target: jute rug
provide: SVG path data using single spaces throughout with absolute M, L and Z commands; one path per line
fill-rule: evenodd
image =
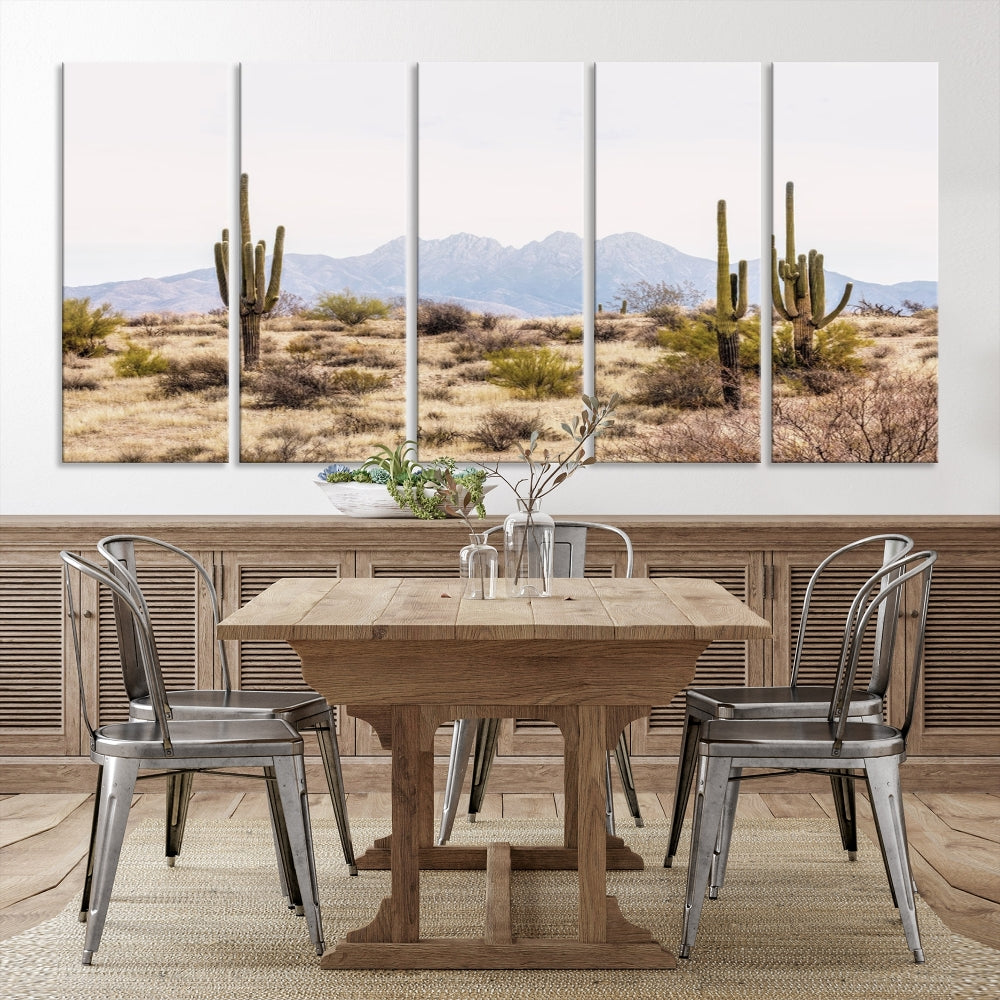
M 801 1000 L 898 1000 L 1000 997 L 1000 953 L 951 933 L 921 900 L 919 916 L 927 964 L 914 966 L 889 896 L 877 848 L 866 840 L 856 864 L 845 861 L 834 824 L 817 820 L 739 821 L 722 899 L 706 902 L 693 958 L 671 971 L 424 971 L 348 972 L 319 970 L 303 920 L 288 912 L 278 890 L 270 833 L 265 823 L 189 824 L 182 857 L 173 870 L 163 864 L 162 824 L 147 820 L 127 838 L 100 951 L 89 968 L 79 965 L 84 933 L 73 904 L 59 916 L 0 945 L 0 994 L 19 1000 L 295 1000 L 357 998 L 372 1000 L 503 998 L 563 998 Z M 666 824 L 653 823 L 641 830 L 622 824 L 626 841 L 646 859 L 646 871 L 610 874 L 610 891 L 618 896 L 624 917 L 647 927 L 673 951 L 677 947 L 686 874 L 686 842 L 673 870 L 662 869 Z M 330 947 L 349 930 L 370 920 L 388 887 L 388 873 L 345 874 L 332 821 L 314 822 L 326 941 Z M 485 882 L 481 873 L 424 873 L 422 933 L 481 936 Z M 514 873 L 515 935 L 570 934 L 576 910 L 574 873 Z M 559 842 L 559 830 L 551 823 L 487 820 L 457 826 L 455 841 Z M 352 831 L 359 851 L 388 830 L 384 822 L 356 822 Z

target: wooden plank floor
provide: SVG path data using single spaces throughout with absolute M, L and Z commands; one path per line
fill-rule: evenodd
M 923 898 L 955 932 L 1000 950 L 1000 796 L 976 793 L 907 793 L 905 804 L 914 876 Z M 81 794 L 25 794 L 0 797 L 0 939 L 8 938 L 57 914 L 80 893 L 91 821 L 92 797 Z M 804 818 L 834 816 L 830 794 L 745 793 L 739 798 L 741 816 Z M 195 792 L 188 815 L 224 822 L 268 815 L 263 793 L 222 792 Z M 553 819 L 562 814 L 561 794 L 487 794 L 481 816 Z M 389 817 L 390 803 L 388 793 L 351 794 L 347 797 L 350 817 Z M 149 816 L 163 817 L 163 794 L 144 794 L 135 797 L 130 817 L 130 825 Z M 646 818 L 663 820 L 669 814 L 671 796 L 640 793 L 640 802 Z M 859 812 L 865 833 L 874 834 L 868 803 L 859 795 Z M 332 813 L 327 796 L 309 796 L 315 815 Z M 616 814 L 626 827 L 631 821 L 623 798 L 616 796 Z

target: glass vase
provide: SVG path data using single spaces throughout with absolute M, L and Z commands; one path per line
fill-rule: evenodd
M 487 543 L 485 534 L 470 533 L 470 543 L 460 550 L 460 577 L 467 581 L 464 593 L 465 598 L 477 600 L 491 600 L 495 598 L 498 569 L 498 552 L 493 546 Z
M 554 536 L 554 522 L 552 517 L 542 512 L 528 501 L 518 500 L 518 511 L 508 515 L 504 523 L 504 553 L 508 595 L 513 598 L 547 597 L 551 595 Z

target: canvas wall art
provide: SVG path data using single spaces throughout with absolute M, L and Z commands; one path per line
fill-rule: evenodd
M 228 65 L 143 63 L 69 64 L 64 67 L 63 196 L 64 227 L 62 353 L 63 365 L 62 459 L 66 462 L 225 462 L 228 457 L 228 322 L 214 289 L 212 244 L 229 203 L 234 69 Z
M 623 397 L 615 426 L 597 440 L 598 460 L 625 462 L 758 462 L 760 455 L 760 302 L 761 66 L 756 63 L 599 63 L 596 68 L 596 298 L 599 311 L 595 319 L 596 390 L 604 397 L 615 391 Z
M 241 65 L 241 169 L 246 179 L 251 244 L 264 240 L 263 272 L 249 302 L 243 294 L 241 325 L 253 325 L 255 311 L 263 310 L 257 351 L 241 346 L 240 461 L 249 462 L 358 461 L 370 456 L 378 443 L 400 441 L 404 435 L 406 405 L 405 280 L 407 88 L 403 63 L 248 64 Z M 281 232 L 280 254 L 274 239 Z
M 582 386 L 582 293 L 584 191 L 583 66 L 576 63 L 427 63 L 419 66 L 419 304 L 417 315 L 419 362 L 419 442 L 423 453 L 486 461 L 516 457 L 516 445 L 535 431 L 561 439 L 560 423 L 577 410 Z
M 937 65 L 930 63 L 781 63 L 774 66 L 774 188 L 772 461 L 804 463 L 925 463 L 937 460 L 937 360 L 938 356 L 937 273 Z

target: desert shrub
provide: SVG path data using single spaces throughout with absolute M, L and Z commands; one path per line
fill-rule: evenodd
M 262 361 L 256 371 L 246 375 L 248 386 L 256 396 L 255 406 L 264 409 L 286 408 L 293 409 L 307 408 L 323 400 L 330 392 L 329 378 L 324 371 L 311 365 L 284 359 L 274 361 Z M 255 461 L 269 459 L 251 459 Z
M 174 463 L 205 462 L 224 462 L 227 458 L 225 451 L 213 451 L 206 448 L 203 444 L 191 443 L 176 446 L 167 450 L 158 460 L 163 462 Z
M 723 406 L 722 389 L 718 362 L 694 357 L 665 356 L 646 366 L 635 376 L 633 393 L 629 397 L 630 402 L 641 405 L 682 409 L 692 409 Z
M 129 445 L 118 452 L 114 459 L 115 463 L 126 464 L 134 464 L 152 461 L 149 451 L 143 445 Z
M 275 305 L 267 315 L 271 318 L 295 317 L 305 315 L 308 311 L 308 304 L 303 298 L 288 291 L 282 290 Z
M 251 463 L 283 463 L 316 461 L 319 456 L 319 451 L 310 432 L 304 430 L 293 422 L 283 422 L 267 428 L 255 443 L 243 447 L 240 457 L 241 461 Z
M 329 293 L 319 298 L 310 313 L 312 317 L 320 319 L 336 319 L 350 326 L 358 325 L 369 319 L 386 317 L 389 312 L 389 306 L 381 300 L 372 297 L 356 296 L 351 293 L 349 288 L 345 288 L 341 293 Z
M 489 328 L 467 328 L 461 331 L 451 344 L 450 352 L 458 362 L 465 362 L 481 360 L 489 354 L 507 349 L 538 342 L 530 332 L 524 333 L 509 323 L 499 323 Z
M 531 433 L 542 430 L 541 419 L 539 413 L 530 414 L 518 409 L 506 408 L 494 408 L 485 412 L 469 436 L 475 442 L 492 451 L 501 452 L 505 451 L 519 441 L 530 439 Z
M 936 378 L 920 374 L 877 372 L 870 376 L 845 384 L 820 399 L 775 397 L 773 405 L 773 460 L 780 462 L 865 463 L 936 462 L 938 427 L 937 392 Z
M 182 359 L 171 359 L 168 368 L 160 376 L 158 381 L 161 392 L 166 396 L 174 396 L 182 394 L 209 390 L 224 391 L 228 388 L 229 376 L 229 361 L 225 356 L 214 354 L 205 354 Z
M 616 303 L 626 301 L 630 310 L 634 313 L 647 313 L 665 306 L 696 305 L 701 297 L 700 291 L 689 281 L 684 281 L 677 285 L 672 285 L 665 281 L 653 282 L 646 280 L 640 280 L 629 284 L 619 284 L 615 298 Z
M 125 320 L 121 313 L 113 311 L 109 302 L 96 307 L 90 307 L 90 298 L 70 298 L 63 301 L 62 324 L 62 353 L 88 357 L 98 357 L 104 355 L 107 351 L 106 337 L 114 333 Z
M 421 301 L 418 306 L 417 317 L 417 325 L 419 333 L 429 336 L 433 336 L 461 331 L 473 323 L 473 315 L 469 310 L 457 303 L 445 302 Z
M 656 330 L 656 338 L 659 345 L 672 355 L 682 355 L 691 360 L 718 362 L 718 340 L 712 319 L 705 313 L 686 318 L 676 327 L 663 327 Z M 740 369 L 746 372 L 759 373 L 760 363 L 760 316 L 742 318 L 737 325 L 740 334 L 739 353 Z
M 576 394 L 579 390 L 579 379 L 582 365 L 568 361 L 559 354 L 543 347 L 539 348 L 511 348 L 487 354 L 491 367 L 488 381 L 512 390 L 524 398 L 564 397 Z
M 601 441 L 600 458 L 612 461 L 646 462 L 755 463 L 760 461 L 760 429 L 758 408 L 753 407 L 738 411 L 725 409 L 692 411 L 652 428 L 642 430 L 628 438 L 623 437 Z
M 812 368 L 851 373 L 862 373 L 865 368 L 864 361 L 857 353 L 860 349 L 872 346 L 874 341 L 862 335 L 855 324 L 846 320 L 836 320 L 814 334 Z M 772 343 L 772 363 L 777 374 L 801 374 L 801 370 L 796 370 L 792 325 L 785 322 L 774 329 Z
M 454 443 L 461 435 L 454 427 L 445 425 L 439 423 L 427 428 L 422 427 L 418 428 L 418 439 L 420 444 L 432 448 L 444 448 Z
M 359 396 L 373 392 L 386 387 L 391 384 L 391 377 L 387 375 L 379 375 L 360 369 L 351 367 L 338 370 L 329 375 L 327 382 L 331 391 L 343 394 Z
M 130 341 L 126 341 L 126 350 L 113 359 L 112 363 L 115 373 L 122 378 L 132 378 L 159 374 L 166 371 L 169 366 L 169 362 L 163 355 Z
M 687 313 L 678 304 L 665 304 L 655 306 L 645 311 L 645 315 L 655 321 L 658 326 L 668 329 L 679 329 L 687 320 Z
M 938 358 L 938 351 L 937 346 L 920 351 L 919 355 L 921 362 L 925 362 Z
M 426 383 L 421 385 L 420 395 L 424 399 L 443 402 L 452 402 L 455 397 L 451 388 L 442 384 Z
M 68 368 L 64 368 L 63 373 L 62 386 L 64 390 L 87 391 L 94 391 L 100 388 L 100 382 L 88 372 Z

